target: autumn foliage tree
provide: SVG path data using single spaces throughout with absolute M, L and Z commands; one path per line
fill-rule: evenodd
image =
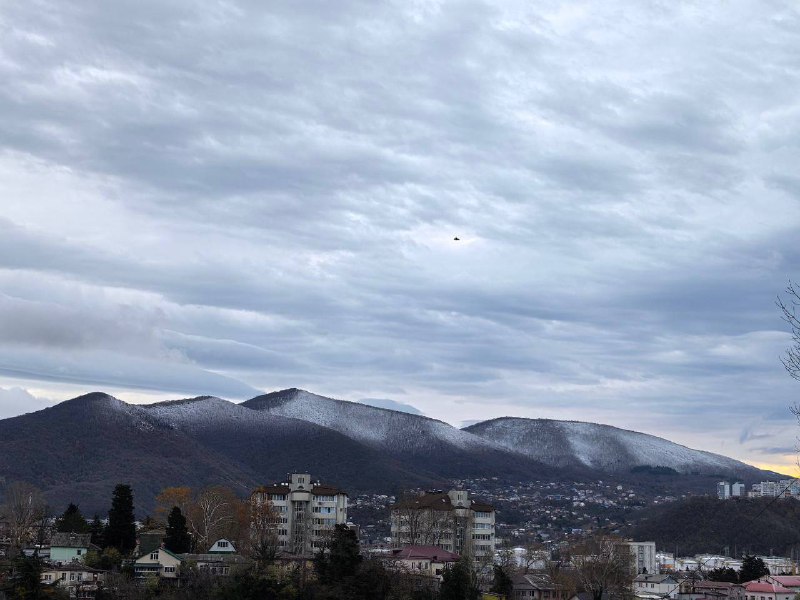
M 33 485 L 23 482 L 15 482 L 7 486 L 4 496 L 4 501 L 0 508 L 0 516 L 8 522 L 11 546 L 15 551 L 20 549 L 27 543 L 35 539 L 37 534 L 36 526 L 44 520 L 47 513 L 47 507 L 41 491 Z

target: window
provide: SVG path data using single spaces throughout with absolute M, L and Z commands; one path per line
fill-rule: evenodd
M 75 573 L 70 573 L 69 581 L 75 581 Z
M 164 568 L 164 572 L 167 573 L 174 573 L 176 569 L 175 566 L 165 566 Z
M 66 580 L 66 573 L 62 572 L 61 575 L 61 580 Z
M 158 551 L 157 551 L 150 553 L 150 559 L 153 560 L 157 560 L 159 559 L 159 555 Z
M 270 497 L 272 501 L 286 501 L 286 495 L 284 494 L 271 494 Z
M 77 554 L 79 557 L 82 553 L 82 549 L 77 549 Z
M 321 496 L 317 496 L 317 501 L 320 502 L 335 502 L 336 498 L 332 495 L 319 495 Z
M 226 541 L 220 541 L 217 545 L 221 548 L 227 548 L 229 545 L 230 544 Z

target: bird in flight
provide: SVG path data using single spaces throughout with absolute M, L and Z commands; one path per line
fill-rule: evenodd
M 456 236 L 456 237 L 453 238 L 455 242 L 456 241 L 460 241 L 460 238 Z

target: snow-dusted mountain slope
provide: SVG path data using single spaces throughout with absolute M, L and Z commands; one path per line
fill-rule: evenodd
M 346 401 L 329 398 L 298 389 L 294 388 L 260 396 L 244 402 L 244 406 L 271 414 L 300 419 L 318 424 L 333 429 L 373 447 L 398 451 L 426 451 L 432 443 L 444 443 L 466 450 L 499 450 L 500 446 L 491 441 L 458 429 L 446 423 L 423 416 Z
M 719 455 L 686 447 L 655 436 L 595 423 L 505 417 L 474 424 L 464 430 L 498 444 L 512 451 L 555 467 L 570 467 L 581 466 L 611 472 L 627 472 L 638 466 L 667 467 L 682 473 L 704 473 L 757 472 L 754 468 L 741 462 Z
M 438 475 L 428 469 L 414 470 L 374 449 L 333 429 L 308 421 L 257 410 L 214 397 L 205 396 L 191 399 L 171 401 L 141 407 L 164 425 L 178 430 L 192 437 L 207 447 L 250 468 L 261 477 L 262 483 L 282 480 L 288 472 L 307 472 L 331 484 L 343 486 L 351 490 L 383 489 L 395 482 L 417 485 L 428 485 L 438 480 Z
M 127 404 L 105 393 L 91 393 L 39 411 L 0 421 L 0 481 L 29 481 L 43 490 L 52 506 L 61 506 L 70 501 L 80 502 L 81 508 L 89 514 L 107 511 L 114 485 L 123 482 L 134 486 L 136 508 L 142 515 L 152 510 L 153 497 L 165 486 L 186 485 L 197 488 L 215 484 L 229 486 L 242 494 L 259 481 L 248 468 L 210 449 L 191 437 L 164 424 L 139 406 Z
M 520 456 L 510 456 L 508 450 L 498 444 L 454 427 L 446 423 L 422 416 L 324 397 L 299 389 L 293 388 L 260 396 L 247 401 L 242 404 L 255 410 L 314 423 L 334 430 L 416 471 L 432 472 L 441 477 L 454 478 L 484 476 L 490 473 L 522 478 L 556 476 L 551 469 L 533 460 L 527 460 Z

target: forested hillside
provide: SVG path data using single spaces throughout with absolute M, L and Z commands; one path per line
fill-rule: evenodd
M 676 502 L 642 511 L 640 518 L 627 529 L 626 533 L 635 539 L 655 541 L 658 548 L 673 551 L 677 548 L 678 554 L 687 555 L 709 552 L 720 553 L 728 546 L 730 553 L 789 554 L 792 547 L 800 547 L 800 502 L 791 498 L 776 500 L 772 498 L 732 499 L 723 501 L 708 497 L 696 497 L 684 501 Z

